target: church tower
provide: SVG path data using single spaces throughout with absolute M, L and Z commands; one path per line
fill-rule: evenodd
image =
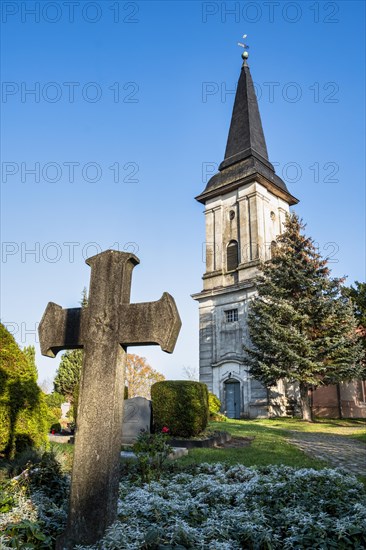
M 268 406 L 267 389 L 249 375 L 242 346 L 248 339 L 247 320 L 248 302 L 256 293 L 255 281 L 259 262 L 269 259 L 277 236 L 282 232 L 283 223 L 290 206 L 299 201 L 289 193 L 284 181 L 275 174 L 274 168 L 269 159 L 255 92 L 247 60 L 248 54 L 245 50 L 242 56 L 244 60 L 239 78 L 224 158 L 219 167 L 219 172 L 209 180 L 203 192 L 195 198 L 205 206 L 206 242 L 206 271 L 203 276 L 203 291 L 192 296 L 199 304 L 200 336 L 199 340 L 200 354 L 199 363 L 200 381 L 206 383 L 209 390 L 221 399 L 223 413 L 232 418 L 246 417 L 251 418 L 268 416 Z M 278 387 L 280 393 L 284 388 Z

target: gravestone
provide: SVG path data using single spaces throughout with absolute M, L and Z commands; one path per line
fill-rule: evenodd
M 150 432 L 151 422 L 151 401 L 142 397 L 135 397 L 124 401 L 124 406 L 122 430 L 122 444 L 130 444 L 135 442 L 142 429 L 143 430 Z
M 85 260 L 91 268 L 91 275 L 88 305 L 82 308 L 64 309 L 55 303 L 49 302 L 39 326 L 39 335 L 42 354 L 53 357 L 61 350 L 84 348 L 79 395 L 77 428 L 76 432 L 69 511 L 66 531 L 56 543 L 56 550 L 72 549 L 77 544 L 85 545 L 93 544 L 102 537 L 106 528 L 116 519 L 119 481 L 120 456 L 122 435 L 121 430 L 123 409 L 126 350 L 128 345 L 140 345 L 159 344 L 164 351 L 172 353 L 181 327 L 179 315 L 173 298 L 167 292 L 156 302 L 130 304 L 132 270 L 140 261 L 132 254 L 109 250 Z

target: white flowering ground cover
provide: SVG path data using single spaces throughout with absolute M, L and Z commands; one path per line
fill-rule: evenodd
M 153 549 L 157 550 L 170 549 L 234 550 L 243 549 L 359 549 L 366 548 L 366 499 L 364 487 L 355 477 L 338 470 L 326 469 L 321 470 L 303 469 L 298 470 L 282 466 L 272 466 L 256 469 L 240 465 L 230 466 L 218 463 L 201 465 L 180 473 L 166 475 L 161 481 L 142 486 L 128 480 L 121 483 L 118 510 L 119 520 L 109 528 L 104 538 L 98 545 L 91 547 L 77 546 L 77 550 Z M 65 518 L 64 507 L 48 501 L 43 501 L 38 491 L 33 499 L 22 500 L 0 520 L 0 529 L 6 527 L 7 522 L 23 516 L 34 519 L 36 515 L 45 533 L 53 535 L 56 524 L 58 533 Z M 10 548 L 9 541 L 2 537 L 3 549 Z

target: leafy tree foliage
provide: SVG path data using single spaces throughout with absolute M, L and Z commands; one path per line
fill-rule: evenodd
M 47 444 L 47 407 L 43 394 L 37 384 L 37 370 L 33 361 L 34 355 L 29 349 L 26 353 L 21 351 L 14 338 L 1 323 L 0 326 L 0 454 L 4 454 L 8 458 L 13 458 L 15 454 L 30 446 L 39 447 Z
M 137 397 L 138 396 L 150 399 L 151 393 L 151 386 L 155 383 L 165 380 L 165 376 L 154 369 L 147 363 L 146 359 L 134 354 L 127 354 L 126 368 L 125 381 L 128 387 L 128 394 L 129 398 Z
M 286 220 L 284 233 L 277 238 L 277 246 L 272 259 L 261 266 L 262 273 L 258 280 L 258 296 L 252 301 L 248 317 L 248 323 L 251 345 L 244 347 L 247 353 L 251 374 L 268 386 L 274 385 L 280 379 L 285 378 L 299 383 L 303 418 L 307 420 L 312 419 L 309 401 L 309 390 L 320 385 L 326 385 L 357 378 L 362 375 L 363 369 L 361 362 L 361 346 L 356 329 L 356 322 L 350 301 L 341 293 L 343 279 L 331 278 L 327 262 L 317 253 L 312 240 L 301 233 L 305 227 L 295 214 L 290 214 Z

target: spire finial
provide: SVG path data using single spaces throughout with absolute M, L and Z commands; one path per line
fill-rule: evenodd
M 238 42 L 238 45 L 245 49 L 244 50 L 241 56 L 244 61 L 244 65 L 246 65 L 246 60 L 247 60 L 249 56 L 249 52 L 247 51 L 249 48 L 249 46 L 245 43 Z M 245 39 L 247 38 L 247 34 L 244 34 L 243 37 Z

